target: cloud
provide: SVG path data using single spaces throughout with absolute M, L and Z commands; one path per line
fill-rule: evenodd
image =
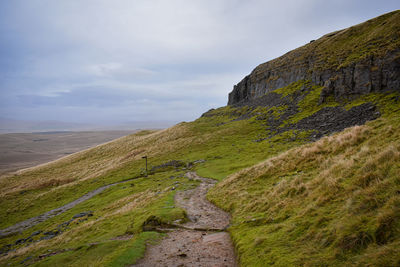
M 228 91 L 257 65 L 280 55 L 328 32 L 347 27 L 396 8 L 396 1 L 363 1 L 359 0 L 324 2 L 313 0 L 294 1 L 251 0 L 247 1 L 229 0 L 196 0 L 192 1 L 176 0 L 62 0 L 58 1 L 46 0 L 15 0 L 0 2 L 0 116 L 21 119 L 61 119 L 71 121 L 122 121 L 134 118 L 143 120 L 164 119 L 179 121 L 194 119 L 209 108 L 226 105 Z

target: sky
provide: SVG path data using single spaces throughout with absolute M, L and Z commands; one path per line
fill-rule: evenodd
M 380 15 L 400 8 L 399 1 L 339 0 L 332 1 L 316 0 L 283 0 L 277 1 L 263 0 L 107 0 L 0 0 L 0 117 L 19 120 L 38 121 L 49 120 L 97 124 L 114 124 L 137 121 L 156 121 L 177 122 L 194 120 L 209 109 L 226 105 L 229 91 L 258 65 L 281 55 L 327 33 L 354 25 Z

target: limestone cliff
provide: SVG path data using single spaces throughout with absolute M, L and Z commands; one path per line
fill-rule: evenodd
M 289 85 L 294 82 L 301 80 L 310 80 L 314 85 L 324 86 L 320 101 L 322 102 L 329 96 L 334 96 L 336 100 L 369 93 L 394 90 L 400 91 L 400 10 L 398 10 L 367 21 L 349 28 L 331 33 L 324 36 L 271 61 L 262 64 L 257 67 L 247 76 L 235 86 L 229 96 L 228 105 L 243 104 L 249 101 L 262 96 L 269 92 Z

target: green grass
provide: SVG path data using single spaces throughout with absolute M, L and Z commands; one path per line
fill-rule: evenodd
M 61 206 L 101 186 L 135 177 L 136 179 L 113 187 L 65 212 L 16 235 L 0 239 L 0 247 L 26 237 L 35 231 L 50 231 L 79 212 L 92 211 L 95 215 L 84 221 L 75 220 L 64 233 L 52 239 L 15 246 L 16 251 L 0 258 L 0 265 L 16 265 L 30 255 L 33 263 L 39 265 L 79 265 L 78 261 L 89 266 L 121 266 L 135 261 L 143 255 L 145 242 L 157 241 L 161 235 L 143 231 L 142 226 L 148 218 L 157 218 L 162 224 L 186 219 L 185 211 L 174 206 L 175 191 L 194 187 L 198 183 L 183 177 L 187 167 L 166 168 L 146 177 L 140 177 L 144 167 L 142 156 L 148 156 L 150 168 L 172 160 L 190 161 L 203 160 L 192 168 L 202 176 L 213 178 L 223 182 L 210 196 L 212 200 L 233 213 L 233 223 L 230 230 L 243 266 L 260 266 L 265 263 L 283 265 L 318 265 L 324 260 L 333 264 L 341 264 L 354 260 L 361 264 L 368 259 L 372 262 L 385 262 L 373 253 L 384 255 L 386 261 L 395 260 L 396 249 L 398 229 L 392 208 L 397 202 L 388 198 L 398 186 L 397 180 L 383 176 L 395 177 L 398 170 L 398 161 L 382 165 L 369 163 L 365 157 L 380 155 L 382 151 L 396 155 L 399 127 L 397 93 L 380 94 L 376 93 L 342 103 L 330 101 L 318 105 L 321 89 L 307 81 L 300 81 L 273 93 L 298 100 L 298 113 L 282 123 L 294 123 L 313 114 L 324 107 L 338 105 L 348 108 L 368 102 L 376 103 L 385 117 L 370 124 L 349 147 L 334 145 L 335 139 L 321 145 L 325 149 L 307 152 L 317 144 L 307 144 L 311 132 L 296 130 L 287 131 L 271 137 L 264 120 L 256 119 L 261 116 L 279 119 L 289 107 L 284 105 L 266 108 L 226 107 L 213 110 L 193 122 L 183 123 L 162 131 L 143 131 L 101 146 L 78 153 L 46 165 L 0 179 L 0 227 L 3 228 Z M 269 159 L 281 167 L 261 169 L 259 175 L 240 171 Z M 378 181 L 391 181 L 387 187 L 368 189 Z M 48 254 L 49 250 L 62 252 L 39 261 L 39 255 Z M 334 184 L 325 184 L 319 173 L 326 173 Z M 114 240 L 121 235 L 134 235 L 131 240 Z M 354 167 L 347 169 L 341 165 L 353 161 Z M 354 243 L 355 249 L 347 249 L 346 243 Z M 366 205 L 368 214 L 360 213 Z M 354 214 L 343 209 L 349 206 Z M 372 172 L 358 173 L 369 168 Z M 36 242 L 43 233 L 33 238 Z M 366 143 L 370 152 L 364 152 Z M 349 221 L 337 220 L 341 216 Z M 304 152 L 312 154 L 303 157 Z M 385 247 L 379 244 L 383 239 Z
M 306 142 L 302 140 L 290 143 L 282 143 L 278 137 L 270 142 L 258 143 L 254 142 L 258 135 L 264 132 L 262 125 L 249 120 L 231 121 L 249 110 L 245 108 L 239 109 L 222 108 L 219 115 L 199 119 L 191 123 L 184 123 L 167 130 L 145 135 L 141 133 L 69 157 L 43 167 L 10 177 L 8 181 L 2 179 L 3 187 L 1 202 L 3 219 L 0 224 L 5 227 L 65 204 L 100 186 L 139 175 L 144 165 L 141 155 L 148 155 L 150 167 L 175 159 L 187 162 L 202 159 L 206 161 L 195 166 L 198 173 L 204 176 L 222 179 L 228 175 L 258 162 L 285 149 Z M 89 200 L 82 203 L 70 210 L 35 226 L 19 234 L 1 239 L 0 246 L 13 243 L 17 240 L 28 236 L 38 230 L 45 232 L 55 229 L 60 224 L 71 219 L 74 214 L 90 210 L 94 212 L 94 216 L 83 222 L 74 222 L 67 231 L 54 239 L 41 241 L 30 246 L 25 244 L 12 247 L 18 250 L 7 257 L 3 257 L 0 262 L 16 264 L 28 256 L 36 259 L 40 255 L 46 254 L 48 250 L 72 250 L 45 258 L 49 263 L 62 262 L 70 257 L 77 257 L 89 262 L 94 254 L 86 251 L 108 249 L 117 255 L 137 255 L 134 251 L 127 252 L 127 243 L 110 240 L 115 237 L 126 234 L 132 234 L 139 237 L 142 233 L 141 225 L 151 216 L 155 216 L 163 222 L 171 222 L 179 219 L 185 220 L 185 212 L 175 207 L 173 201 L 174 191 L 170 191 L 176 182 L 180 183 L 177 190 L 195 186 L 197 182 L 191 182 L 182 176 L 186 170 L 180 168 L 176 170 L 169 170 L 114 186 Z M 87 179 L 83 175 L 89 173 L 87 169 L 97 172 L 92 164 L 113 160 L 112 156 L 121 159 L 111 168 Z M 118 211 L 134 200 L 137 195 L 140 205 L 130 207 L 123 211 Z M 99 257 L 95 262 L 100 266 L 112 261 L 107 257 Z M 45 183 L 56 178 L 66 183 Z M 131 261 L 130 256 L 121 256 L 123 261 Z M 70 183 L 71 171 L 77 178 Z M 34 240 L 41 238 L 44 234 L 39 234 Z M 141 151 L 131 157 L 133 151 Z M 87 244 L 100 243 L 94 247 Z M 139 250 L 138 255 L 143 255 Z M 82 247 L 86 249 L 76 249 Z
M 380 57 L 384 56 L 388 51 L 396 51 L 400 45 L 400 11 L 397 10 L 367 21 L 358 25 L 326 35 L 316 40 L 267 63 L 259 65 L 255 70 L 256 73 L 261 73 L 266 69 L 275 69 L 290 64 L 302 65 L 306 66 L 309 59 L 315 59 L 313 66 L 314 70 L 337 69 L 348 66 L 371 56 Z
M 143 256 L 146 248 L 146 244 L 152 244 L 160 240 L 161 234 L 154 232 L 144 232 L 128 241 L 109 241 L 101 243 L 97 243 L 81 246 L 73 250 L 60 253 L 56 255 L 48 257 L 32 266 L 96 266 L 101 265 L 113 267 L 130 265 L 134 263 Z
M 66 257 L 70 254 L 75 258 L 77 254 L 84 262 L 87 257 L 87 261 L 91 261 L 91 257 L 97 254 L 86 254 L 86 250 L 76 249 L 91 243 L 99 243 L 98 249 L 113 247 L 108 254 L 121 251 L 126 251 L 126 247 L 122 241 L 111 241 L 111 239 L 121 235 L 130 234 L 141 236 L 143 223 L 151 216 L 155 216 L 163 222 L 172 222 L 176 220 L 185 220 L 186 216 L 185 212 L 181 209 L 174 206 L 173 198 L 176 191 L 171 191 L 172 184 L 178 182 L 182 189 L 195 186 L 197 182 L 192 182 L 183 177 L 170 179 L 170 175 L 178 175 L 175 171 L 150 176 L 146 178 L 142 178 L 123 184 L 116 185 L 89 200 L 80 204 L 74 208 L 58 216 L 52 218 L 27 230 L 21 234 L 0 240 L 5 244 L 10 243 L 16 240 L 30 235 L 30 233 L 40 230 L 44 232 L 53 230 L 59 224 L 72 218 L 73 215 L 81 212 L 90 210 L 94 211 L 94 216 L 83 222 L 77 221 L 71 224 L 68 230 L 60 236 L 50 240 L 40 241 L 37 246 L 31 246 L 30 254 L 36 257 L 47 253 L 48 247 L 54 251 L 66 249 L 73 249 L 73 252 L 66 252 Z M 125 252 L 131 255 L 143 255 L 139 250 L 138 252 Z M 17 257 L 14 262 L 22 261 L 23 257 Z M 34 238 L 37 240 L 44 235 L 40 234 Z M 135 249 L 139 243 L 135 243 L 131 249 Z M 137 205 L 130 207 L 135 201 L 137 201 Z M 63 258 L 62 253 L 55 260 L 59 257 Z M 24 244 L 18 248 L 23 248 Z M 93 249 L 90 245 L 88 249 Z M 104 262 L 108 259 L 104 257 Z M 96 262 L 101 262 L 101 258 Z
M 107 266 L 113 267 L 124 266 L 134 263 L 143 256 L 146 247 L 146 243 L 150 245 L 155 243 L 159 238 L 160 234 L 153 232 L 145 232 L 140 234 L 138 238 L 133 242 L 127 246 L 127 247 L 121 254 L 116 256 Z
M 395 113 L 389 113 L 385 116 L 362 127 L 357 126 L 335 135 L 288 151 L 255 166 L 232 175 L 216 186 L 209 194 L 209 198 L 218 205 L 231 212 L 233 216 L 233 221 L 230 231 L 243 266 L 341 266 L 345 265 L 364 266 L 368 263 L 372 266 L 397 266 L 400 262 L 399 252 L 400 224 L 399 216 L 400 198 L 398 193 L 400 189 L 400 117 Z M 393 107 L 400 111 L 399 105 Z

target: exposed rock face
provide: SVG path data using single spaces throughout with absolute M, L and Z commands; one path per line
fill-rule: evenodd
M 387 91 L 396 90 L 400 91 L 400 59 L 398 51 L 389 52 L 384 58 L 374 58 L 373 56 L 351 65 L 337 70 L 328 69 L 324 70 L 313 70 L 312 65 L 312 60 L 308 60 L 310 65 L 304 67 L 303 64 L 295 64 L 287 66 L 275 68 L 273 62 L 268 62 L 262 67 L 267 69 L 260 73 L 257 68 L 240 82 L 234 86 L 233 90 L 229 95 L 228 106 L 260 97 L 276 89 L 283 87 L 300 80 L 311 80 L 314 84 L 324 86 L 324 88 L 321 96 L 326 97 L 332 95 L 338 100 L 342 97 L 347 97 L 353 95 L 360 95 L 372 92 Z
M 332 95 L 338 100 L 344 97 L 348 97 L 376 92 L 395 90 L 400 91 L 400 12 L 396 11 L 352 27 L 326 35 L 317 40 L 292 51 L 278 58 L 260 65 L 234 87 L 229 96 L 228 105 L 232 105 L 245 102 L 262 96 L 269 92 L 300 80 L 311 80 L 313 84 L 324 86 L 321 96 L 322 100 L 326 97 Z

